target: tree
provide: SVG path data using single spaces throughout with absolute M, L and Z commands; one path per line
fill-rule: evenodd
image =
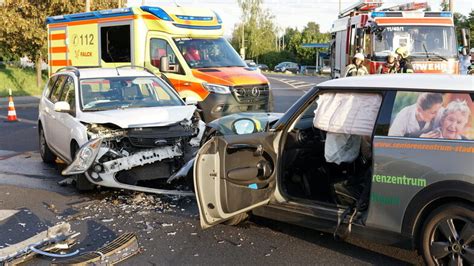
M 43 60 L 46 61 L 47 55 L 47 31 L 45 23 L 46 17 L 74 13 L 83 12 L 85 8 L 85 1 L 73 0 L 75 1 L 51 0 L 16 0 L 6 2 L 0 10 L 0 47 L 10 53 L 19 57 L 28 56 L 31 60 L 35 62 L 37 75 L 37 85 L 41 87 L 41 64 Z M 92 6 L 92 10 L 115 8 L 117 7 L 117 1 L 95 0 Z
M 314 22 L 309 22 L 305 27 L 301 33 L 295 33 L 290 41 L 289 46 L 290 49 L 294 49 L 294 52 L 299 62 L 305 64 L 313 64 L 315 60 L 316 56 L 316 50 L 311 48 L 304 48 L 303 45 L 309 43 L 328 43 L 330 37 L 328 33 L 321 33 L 318 24 Z
M 234 47 L 239 50 L 242 46 L 242 34 L 244 34 L 246 55 L 250 58 L 256 59 L 263 54 L 275 50 L 276 33 L 276 27 L 274 21 L 274 16 L 267 10 L 262 7 L 263 0 L 238 0 L 238 3 L 242 11 L 242 22 L 235 26 L 231 42 Z

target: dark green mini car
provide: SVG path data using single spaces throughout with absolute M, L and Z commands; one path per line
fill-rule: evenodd
M 428 75 L 376 75 L 326 81 L 309 91 L 284 114 L 239 114 L 219 119 L 208 125 L 204 142 L 196 158 L 194 169 L 195 186 L 203 229 L 219 223 L 236 224 L 245 219 L 248 213 L 333 233 L 341 239 L 352 233 L 388 244 L 418 249 L 429 265 L 474 265 L 474 78 L 466 76 Z

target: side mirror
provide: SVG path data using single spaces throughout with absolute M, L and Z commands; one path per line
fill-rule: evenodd
M 54 104 L 54 111 L 59 112 L 64 112 L 66 113 L 71 111 L 71 108 L 68 102 L 64 101 L 59 101 Z
M 256 125 L 254 121 L 248 118 L 242 118 L 233 122 L 232 126 L 232 130 L 238 135 L 241 135 L 255 133 L 256 131 Z
M 197 105 L 198 101 L 196 98 L 192 97 L 187 97 L 183 99 L 185 101 L 186 105 Z
M 179 71 L 179 64 L 170 64 L 169 59 L 167 56 L 164 56 L 160 58 L 160 72 L 165 73 L 165 72 L 172 73 L 178 73 Z
M 164 56 L 160 58 L 160 72 L 168 72 L 169 68 L 169 58 L 166 56 Z

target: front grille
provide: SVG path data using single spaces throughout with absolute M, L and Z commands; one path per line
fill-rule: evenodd
M 239 103 L 253 103 L 264 102 L 268 101 L 269 95 L 269 88 L 268 84 L 261 84 L 259 85 L 252 85 L 240 86 L 236 86 L 232 88 L 232 93 Z
M 136 147 L 140 147 L 144 148 L 149 147 L 155 147 L 169 145 L 173 145 L 182 138 L 192 137 L 193 131 L 184 127 L 180 125 L 175 125 L 173 126 L 161 127 L 139 128 L 133 128 L 128 130 L 128 137 L 132 145 Z

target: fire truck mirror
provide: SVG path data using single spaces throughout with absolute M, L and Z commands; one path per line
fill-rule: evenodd
M 378 41 L 382 41 L 383 37 L 382 33 L 385 29 L 385 27 L 381 26 L 377 26 L 377 25 L 372 28 L 372 31 L 375 35 Z

